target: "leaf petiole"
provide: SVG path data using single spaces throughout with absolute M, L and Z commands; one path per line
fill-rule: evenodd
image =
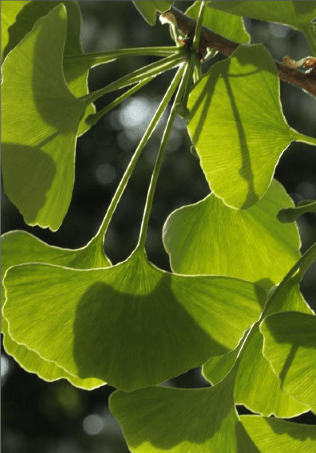
M 97 234 L 90 242 L 95 242 L 100 244 L 103 249 L 104 237 L 110 222 L 131 175 L 138 160 L 144 148 L 157 125 L 178 85 L 182 74 L 182 68 L 180 68 L 170 85 L 154 115 L 133 156 L 118 186 L 99 229 Z
M 178 49 L 175 54 L 136 70 L 133 72 L 122 77 L 114 82 L 99 90 L 93 92 L 81 97 L 80 99 L 88 104 L 93 102 L 101 97 L 106 94 L 120 89 L 143 80 L 145 78 L 156 76 L 181 64 L 186 54 L 186 49 Z
M 150 76 L 152 77 L 145 78 L 144 80 L 139 82 L 130 89 L 116 99 L 108 105 L 94 114 L 89 115 L 86 119 L 85 121 L 88 125 L 92 126 L 96 124 L 102 116 L 103 116 L 111 110 L 116 107 L 127 98 L 134 94 L 136 92 L 152 80 L 155 76 Z
M 187 75 L 190 69 L 190 65 L 186 64 L 184 67 L 180 67 L 174 80 L 177 80 L 177 83 L 181 80 L 174 102 L 171 109 L 161 142 L 160 147 L 156 161 L 147 195 L 139 239 L 136 250 L 145 250 L 145 245 L 150 215 L 152 207 L 155 190 L 163 159 L 173 124 L 175 118 L 177 113 L 177 106 L 183 97 L 186 87 L 187 79 Z

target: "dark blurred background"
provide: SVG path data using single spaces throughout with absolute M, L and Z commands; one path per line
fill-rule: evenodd
M 128 451 L 118 424 L 108 411 L 107 400 L 113 388 L 104 386 L 91 392 L 77 389 L 64 380 L 47 383 L 21 369 L 2 349 L 1 358 L 2 412 L 2 453 L 123 453 Z M 25 225 L 20 214 L 2 192 L 2 233 L 17 229 L 28 231 L 50 244 L 70 248 L 84 246 L 95 234 L 129 160 L 169 83 L 174 72 L 170 72 L 160 76 L 115 110 L 107 115 L 85 135 L 78 139 L 76 159 L 76 180 L 70 209 L 60 229 L 56 233 Z M 164 221 L 175 208 L 198 201 L 210 192 L 197 160 L 190 152 L 190 145 L 184 122 L 178 118 L 175 124 L 159 180 L 148 232 L 147 249 L 150 260 L 163 269 L 169 270 L 168 258 L 162 246 L 161 231 Z M 156 27 L 150 27 L 136 10 L 131 1 L 78 1 L 83 15 L 82 44 L 85 52 L 104 51 L 127 47 L 172 45 L 168 27 L 157 22 Z M 113 264 L 126 259 L 136 245 L 146 193 L 163 126 L 152 136 L 136 168 L 106 235 L 105 250 Z M 316 148 L 300 143 L 292 143 L 282 156 L 276 171 L 276 177 L 283 185 L 296 203 L 302 199 L 316 199 Z M 311 53 L 303 35 L 288 27 L 246 19 L 245 24 L 253 42 L 262 42 L 268 47 L 274 58 L 281 61 L 285 54 L 297 60 Z M 316 136 L 315 98 L 281 81 L 281 95 L 285 117 L 290 125 L 305 134 Z M 148 57 L 132 57 L 95 68 L 91 72 L 89 79 L 90 90 L 96 90 L 118 78 L 154 60 Z M 316 239 L 316 214 L 306 214 L 297 221 L 301 234 L 303 253 Z M 302 291 L 307 301 L 316 309 L 316 265 L 309 270 L 302 284 Z M 193 370 L 170 383 L 182 387 L 207 386 L 198 370 Z M 116 98 L 114 93 L 96 102 L 98 110 Z M 296 419 L 304 423 L 316 423 L 315 418 L 310 413 Z M 175 6 L 184 11 L 194 2 L 180 0 Z M 218 55 L 213 61 L 223 58 Z

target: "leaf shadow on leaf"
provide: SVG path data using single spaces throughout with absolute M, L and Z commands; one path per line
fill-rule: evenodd
M 191 109 L 192 116 L 197 113 L 202 103 L 204 103 L 203 108 L 199 116 L 199 121 L 192 136 L 192 143 L 197 144 L 201 135 L 204 128 L 212 128 L 211 120 L 206 124 L 207 118 L 210 118 L 210 107 L 216 86 L 221 79 L 225 85 L 225 94 L 230 101 L 230 105 L 224 105 L 221 112 L 223 123 L 225 120 L 224 114 L 226 109 L 228 113 L 232 112 L 233 120 L 227 118 L 227 120 L 233 121 L 237 131 L 241 156 L 241 166 L 239 169 L 239 174 L 246 182 L 248 189 L 240 209 L 247 209 L 259 201 L 260 197 L 256 192 L 255 187 L 255 175 L 252 168 L 253 164 L 250 155 L 249 146 L 247 140 L 247 134 L 244 126 L 240 109 L 235 97 L 237 93 L 234 93 L 231 85 L 230 80 L 234 78 L 241 78 L 246 80 L 250 76 L 249 83 L 252 83 L 252 76 L 268 71 L 274 74 L 274 66 L 268 66 L 263 58 L 254 58 L 253 62 L 249 58 L 249 54 L 248 47 L 240 45 L 230 58 L 218 63 L 211 67 L 206 77 L 208 78 L 199 96 Z M 239 72 L 233 72 L 229 70 L 236 58 L 241 68 Z M 213 113 L 215 119 L 216 117 L 216 110 Z M 253 54 L 257 50 L 253 47 Z M 197 145 L 198 152 L 200 147 Z M 216 146 L 215 142 L 212 146 Z
M 309 349 L 314 349 L 315 345 L 311 341 L 308 335 L 302 334 L 302 328 L 305 332 L 303 322 L 292 322 L 295 320 L 290 318 L 291 322 L 287 330 L 293 335 L 293 343 L 290 348 L 285 359 L 281 370 L 280 371 L 279 376 L 282 386 L 286 379 L 287 375 L 300 348 Z M 271 322 L 272 327 L 271 331 L 276 342 L 279 343 L 284 343 L 288 344 L 290 338 L 286 337 L 284 338 L 284 333 L 282 329 L 278 329 L 275 320 L 281 318 L 279 322 L 281 322 L 286 326 L 287 319 L 287 315 L 291 316 L 295 312 L 286 312 L 288 313 L 268 316 L 265 321 L 268 327 Z M 312 315 L 303 314 L 301 319 L 309 319 L 307 318 Z M 297 313 L 297 318 L 301 316 L 301 313 Z
M 298 346 L 297 345 L 293 345 L 291 348 L 289 353 L 285 361 L 282 369 L 279 376 L 281 382 L 281 386 L 283 385 L 284 381 L 293 361 L 298 350 Z
M 119 391 L 111 395 L 110 404 L 111 411 L 118 419 L 125 431 L 127 429 L 119 415 L 121 411 L 128 412 L 130 420 L 126 416 L 126 424 L 128 424 L 127 439 L 132 451 L 146 441 L 151 445 L 164 451 L 174 451 L 175 446 L 187 441 L 200 447 L 214 437 L 227 426 L 231 429 L 234 424 L 235 414 L 233 410 L 233 402 L 225 383 L 210 388 L 194 389 L 185 389 L 154 387 L 150 387 L 129 393 Z M 191 444 L 192 451 L 196 450 Z M 138 433 L 135 427 L 139 426 Z
M 293 438 L 299 439 L 303 441 L 309 438 L 316 441 L 316 429 L 313 431 L 311 430 L 312 426 L 310 425 L 304 425 L 287 421 L 280 419 L 276 418 L 270 419 L 272 418 L 265 417 L 264 419 L 266 423 L 270 426 L 275 433 L 280 435 L 284 435 L 290 427 L 291 428 L 290 432 L 290 436 Z
M 238 419 L 232 397 L 232 389 L 233 379 L 228 378 L 212 388 L 192 389 L 184 389 L 153 387 L 138 390 L 128 393 L 118 391 L 113 393 L 110 398 L 110 409 L 121 425 L 124 431 L 128 445 L 134 453 L 157 452 L 183 452 L 202 453 L 211 452 L 259 453 L 258 449 L 248 435 Z
M 56 174 L 56 166 L 53 159 L 45 152 L 40 149 L 46 143 L 40 143 L 37 147 L 23 146 L 18 144 L 2 143 L 2 169 L 4 175 L 10 175 L 10 177 L 3 179 L 4 190 L 16 206 L 25 206 L 27 210 L 25 217 L 27 223 L 32 223 L 37 217 L 39 211 L 45 204 L 46 199 L 45 195 L 49 190 L 52 184 Z M 28 200 L 32 200 L 31 205 Z
M 203 129 L 205 127 L 205 123 L 207 116 L 207 112 L 213 96 L 218 78 L 220 77 L 220 71 L 215 71 L 216 66 L 214 66 L 214 72 L 213 77 L 209 79 L 202 91 L 200 95 L 191 109 L 191 116 L 194 116 L 198 110 L 202 102 L 204 102 L 203 110 L 200 116 L 200 121 L 192 137 L 192 143 L 197 143 L 198 142 Z M 211 125 L 208 126 L 211 127 Z
M 237 105 L 235 101 L 234 96 L 228 78 L 232 76 L 227 71 L 222 73 L 224 82 L 225 82 L 227 92 L 229 96 L 234 117 L 237 128 L 240 145 L 241 153 L 242 165 L 239 171 L 240 176 L 247 182 L 248 188 L 247 197 L 240 209 L 246 209 L 254 204 L 259 201 L 259 198 L 255 191 L 254 180 L 254 174 L 253 174 L 249 150 L 247 143 L 247 139 Z
M 56 53 L 54 66 L 46 67 L 47 61 L 47 48 L 42 44 L 48 42 L 52 42 L 51 36 L 52 32 L 52 24 L 48 23 L 49 26 L 41 27 L 38 34 L 34 48 L 34 52 L 32 66 L 34 69 L 32 72 L 32 91 L 34 100 L 37 110 L 46 123 L 53 126 L 60 135 L 74 134 L 78 127 L 78 109 L 82 108 L 82 117 L 85 110 L 84 106 L 79 106 L 78 101 L 70 91 L 66 83 L 63 71 L 63 56 L 59 49 L 56 49 Z M 51 80 L 54 76 L 56 81 L 55 87 L 50 81 L 50 88 L 45 89 L 45 80 Z M 66 121 L 65 119 L 65 109 L 66 105 L 68 112 Z M 60 86 L 63 78 L 65 86 Z M 55 74 L 49 72 L 54 70 Z M 54 93 L 50 90 L 54 89 Z M 66 93 L 69 96 L 65 97 Z
M 235 424 L 236 446 L 236 453 L 260 453 L 260 451 L 251 438 L 242 424 L 239 419 Z
M 27 33 L 31 31 L 33 25 L 38 18 L 45 14 L 44 7 L 47 14 L 51 9 L 50 2 L 40 2 L 43 4 L 39 6 L 38 2 L 30 2 L 25 4 L 17 16 L 15 21 L 8 29 L 8 42 L 3 52 L 3 61 L 6 56 L 23 38 Z
M 78 376 L 82 378 L 93 377 L 99 378 L 118 388 L 129 390 L 143 386 L 157 384 L 200 365 L 216 350 L 227 352 L 226 347 L 218 343 L 203 330 L 177 300 L 172 287 L 171 276 L 164 273 L 155 287 L 147 294 L 140 295 L 122 292 L 103 282 L 96 282 L 88 288 L 78 303 L 73 328 L 73 356 L 78 368 Z M 92 339 L 88 340 L 87 332 L 93 332 Z M 199 356 L 200 364 L 196 363 Z

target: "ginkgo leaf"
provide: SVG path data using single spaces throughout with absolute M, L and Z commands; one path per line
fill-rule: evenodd
M 84 114 L 88 103 L 76 98 L 70 91 L 65 81 L 63 73 L 63 52 L 66 35 L 67 20 L 65 7 L 61 4 L 39 19 L 34 27 L 10 53 L 5 60 L 2 70 L 3 81 L 2 86 L 2 168 L 4 189 L 9 198 L 18 207 L 27 224 L 48 227 L 54 231 L 58 229 L 69 207 L 73 188 L 76 135 L 80 121 Z
M 242 18 L 232 15 L 224 11 L 217 10 L 206 8 L 204 12 L 203 21 L 203 25 L 215 32 L 232 40 L 236 41 L 240 43 L 245 43 L 250 41 L 250 37 L 244 27 Z M 185 11 L 185 14 L 197 21 L 199 13 L 200 5 L 200 1 L 197 1 Z
M 31 31 L 35 23 L 39 18 L 48 14 L 52 9 L 61 4 L 65 5 L 67 12 L 67 34 L 65 44 L 65 54 L 80 54 L 82 51 L 80 40 L 81 16 L 80 9 L 77 3 L 73 1 L 52 1 L 46 2 L 18 1 L 2 1 L 1 16 L 2 22 L 1 33 L 6 33 L 6 39 L 0 44 L 4 51 L 3 58 Z
M 212 1 L 208 2 L 208 6 L 211 8 L 222 10 L 238 16 L 243 16 L 259 20 L 275 22 L 286 24 L 298 29 L 305 29 L 307 25 L 311 22 L 316 15 L 316 6 L 314 1 L 280 1 L 276 2 L 267 0 L 258 2 L 258 1 L 248 1 Z
M 110 266 L 110 262 L 104 254 L 99 243 L 93 240 L 86 246 L 80 249 L 74 250 L 50 246 L 27 232 L 21 231 L 14 231 L 4 234 L 1 238 L 1 304 L 3 305 L 5 301 L 5 292 L 3 284 L 3 280 L 5 273 L 9 267 L 30 262 L 45 263 L 56 264 L 74 268 L 89 268 L 106 267 Z M 23 368 L 30 372 L 34 372 L 44 379 L 49 381 L 53 381 L 61 378 L 65 378 L 71 382 L 75 386 L 87 389 L 94 388 L 104 384 L 104 381 L 96 379 L 81 379 L 71 375 L 61 368 L 55 363 L 45 360 L 35 352 L 28 349 L 27 347 L 17 343 L 11 338 L 8 332 L 8 325 L 5 318 L 2 316 L 1 329 L 4 337 L 2 342 L 7 353 L 12 356 Z
M 279 96 L 279 80 L 275 64 L 267 49 L 261 43 L 252 45 L 240 45 L 229 58 L 213 65 L 192 89 L 188 103 L 192 118 L 188 125 L 188 129 L 192 142 L 200 157 L 200 162 L 206 178 L 213 192 L 229 206 L 239 209 L 246 209 L 257 203 L 267 190 L 272 180 L 275 168 L 283 152 L 293 140 L 304 141 L 315 145 L 315 139 L 304 136 L 288 126 L 282 112 Z
M 294 312 L 285 312 L 267 316 L 260 326 L 260 329 L 264 337 L 263 355 L 269 360 L 274 371 L 280 379 L 282 388 L 302 402 L 309 405 L 314 413 L 316 413 L 316 390 L 315 386 L 316 378 L 316 315 Z
M 195 389 L 181 389 L 152 387 L 128 393 L 117 391 L 111 395 L 109 404 L 112 413 L 118 420 L 122 428 L 129 448 L 132 453 L 207 453 L 211 452 L 232 453 L 260 453 L 244 429 L 237 416 L 232 397 L 232 379 L 228 379 L 211 388 Z
M 270 363 L 263 354 L 263 338 L 259 330 L 259 322 L 257 322 L 246 337 L 235 350 L 221 357 L 211 358 L 203 367 L 203 376 L 214 384 L 222 380 L 234 365 L 236 374 L 234 393 L 235 403 L 244 405 L 253 411 L 268 416 L 273 414 L 278 417 L 293 417 L 309 410 L 310 406 L 299 401 L 282 388 L 280 380 L 271 367 Z M 301 277 L 294 272 L 296 264 L 291 271 L 295 275 L 290 279 L 283 280 L 279 286 L 271 291 L 264 314 L 294 310 L 303 313 L 309 314 L 313 313 L 301 294 L 298 286 Z M 305 261 L 307 254 L 300 259 L 301 264 Z
M 88 93 L 88 87 L 87 83 L 88 71 L 92 65 L 84 67 L 79 63 L 69 59 L 70 56 L 83 54 L 80 40 L 81 26 L 81 13 L 77 2 L 71 1 L 51 1 L 47 2 L 17 1 L 4 1 L 2 4 L 1 13 L 2 23 L 1 32 L 5 42 L 1 42 L 4 57 L 23 39 L 25 35 L 31 31 L 36 21 L 41 17 L 47 14 L 58 5 L 63 3 L 67 11 L 67 32 L 65 42 L 63 68 L 66 81 L 71 92 L 77 97 L 83 96 Z M 92 103 L 87 108 L 85 114 L 80 123 L 78 131 L 78 137 L 88 130 L 90 126 L 85 122 L 85 118 L 96 111 Z
M 261 453 L 314 453 L 316 444 L 316 432 L 315 425 L 306 425 L 299 423 L 295 423 L 274 418 L 267 418 L 265 417 L 244 415 L 239 418 L 246 431 Z
M 267 289 L 280 281 L 299 258 L 300 239 L 296 225 L 280 223 L 276 216 L 281 207 L 293 207 L 293 203 L 280 183 L 274 180 L 266 193 L 258 203 L 247 210 L 232 210 L 213 194 L 208 195 L 205 199 L 195 204 L 183 207 L 173 212 L 166 221 L 163 231 L 163 240 L 166 250 L 170 256 L 171 268 L 176 272 L 187 274 L 211 274 L 232 276 L 259 283 Z
M 55 362 L 71 374 L 83 379 L 91 377 L 101 379 L 118 388 L 129 390 L 148 385 L 153 385 L 180 374 L 205 362 L 210 356 L 223 354 L 234 347 L 243 333 L 258 317 L 265 300 L 265 293 L 260 287 L 245 281 L 223 277 L 199 276 L 182 276 L 161 271 L 147 261 L 143 251 L 135 251 L 127 261 L 106 269 L 77 270 L 64 267 L 41 264 L 28 264 L 12 267 L 6 273 L 4 281 L 6 297 L 3 313 L 9 325 L 9 333 L 13 340 L 35 351 L 44 358 Z

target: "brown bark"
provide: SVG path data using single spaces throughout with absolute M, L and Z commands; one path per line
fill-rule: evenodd
M 307 72 L 303 72 L 298 69 L 289 67 L 277 61 L 275 61 L 278 71 L 280 80 L 291 84 L 307 92 L 316 98 L 316 80 L 315 71 Z M 220 35 L 205 27 L 202 27 L 202 29 L 199 49 L 202 59 L 205 54 L 205 51 L 207 47 L 217 50 L 220 53 L 226 56 L 230 56 L 240 43 L 232 41 Z M 164 17 L 168 18 L 168 13 L 172 14 L 176 20 L 178 29 L 184 34 L 190 37 L 193 37 L 196 23 L 193 19 L 187 16 L 182 12 L 174 7 L 172 7 L 169 11 L 160 14 Z

